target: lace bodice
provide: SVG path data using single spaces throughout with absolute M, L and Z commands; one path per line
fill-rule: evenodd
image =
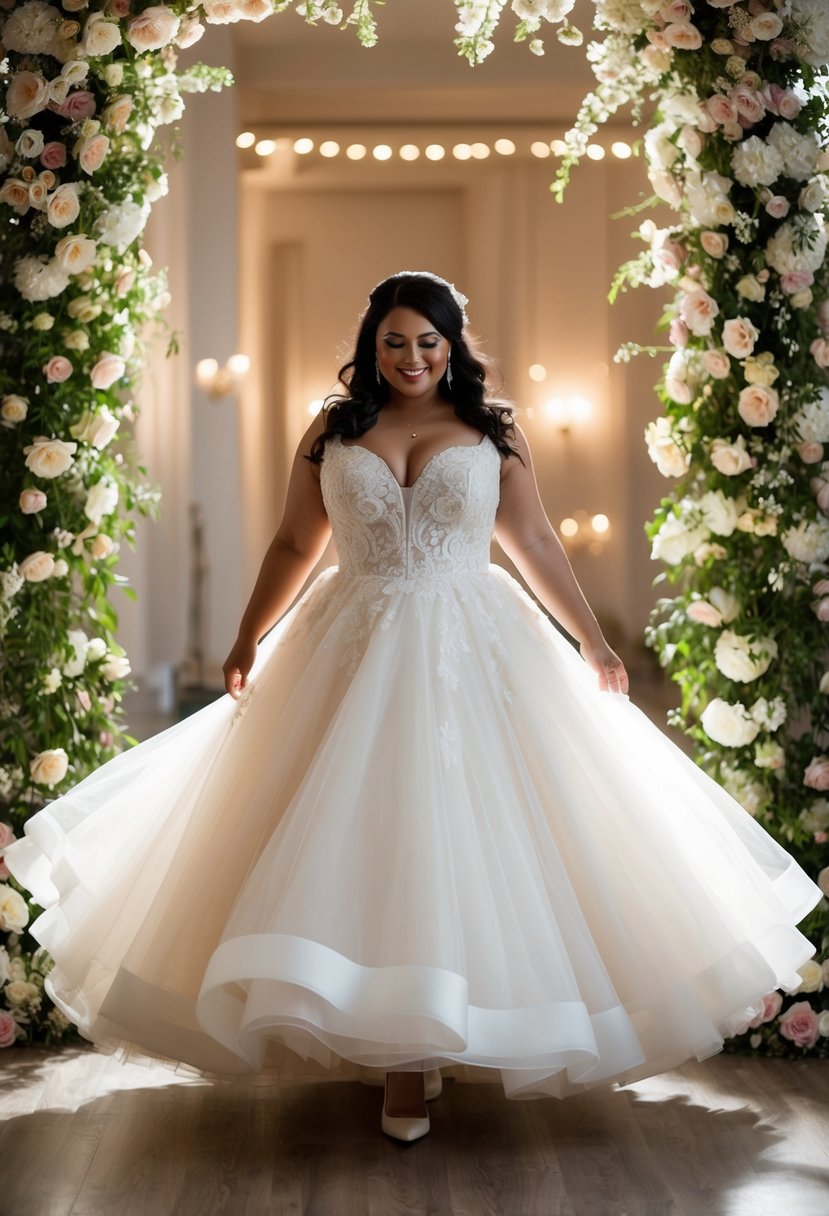
M 321 472 L 321 492 L 331 523 L 341 573 L 407 579 L 487 570 L 490 559 L 490 545 L 499 498 L 500 454 L 487 435 L 476 445 L 455 445 L 443 449 L 431 458 L 410 490 L 407 511 L 402 488 L 384 460 L 361 445 L 344 445 L 338 435 L 327 442 Z

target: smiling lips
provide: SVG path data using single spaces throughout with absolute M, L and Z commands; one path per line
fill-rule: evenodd
M 415 381 L 419 379 L 429 368 L 424 367 L 419 369 L 398 369 L 401 375 L 408 380 Z

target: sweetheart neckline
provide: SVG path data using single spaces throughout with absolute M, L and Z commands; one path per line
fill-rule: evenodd
M 340 447 L 347 451 L 356 449 L 368 454 L 380 462 L 386 469 L 391 479 L 400 491 L 407 490 L 414 490 L 434 461 L 439 457 L 450 451 L 465 449 L 475 450 L 480 449 L 486 440 L 491 440 L 488 435 L 484 434 L 477 444 L 456 444 L 445 447 L 432 455 L 426 463 L 411 486 L 403 486 L 395 476 L 388 462 L 377 453 L 361 444 L 355 443 L 345 445 L 342 441 L 342 436 L 338 436 Z

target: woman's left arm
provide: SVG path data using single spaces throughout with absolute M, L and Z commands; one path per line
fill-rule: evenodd
M 600 689 L 628 693 L 628 676 L 622 661 L 606 642 L 599 625 L 577 581 L 565 551 L 546 514 L 540 499 L 527 438 L 516 423 L 512 445 L 525 461 L 523 465 L 513 457 L 506 457 L 502 463 L 501 494 L 495 525 L 496 538 L 538 599 L 579 644 L 582 657 L 597 674 Z

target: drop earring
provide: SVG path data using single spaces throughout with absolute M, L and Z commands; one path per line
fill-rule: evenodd
M 451 361 L 449 357 L 447 360 L 446 379 L 447 387 L 451 390 L 452 382 Z
M 379 362 L 377 356 L 375 356 L 375 371 L 377 383 L 379 386 L 382 382 L 381 375 L 379 367 Z

